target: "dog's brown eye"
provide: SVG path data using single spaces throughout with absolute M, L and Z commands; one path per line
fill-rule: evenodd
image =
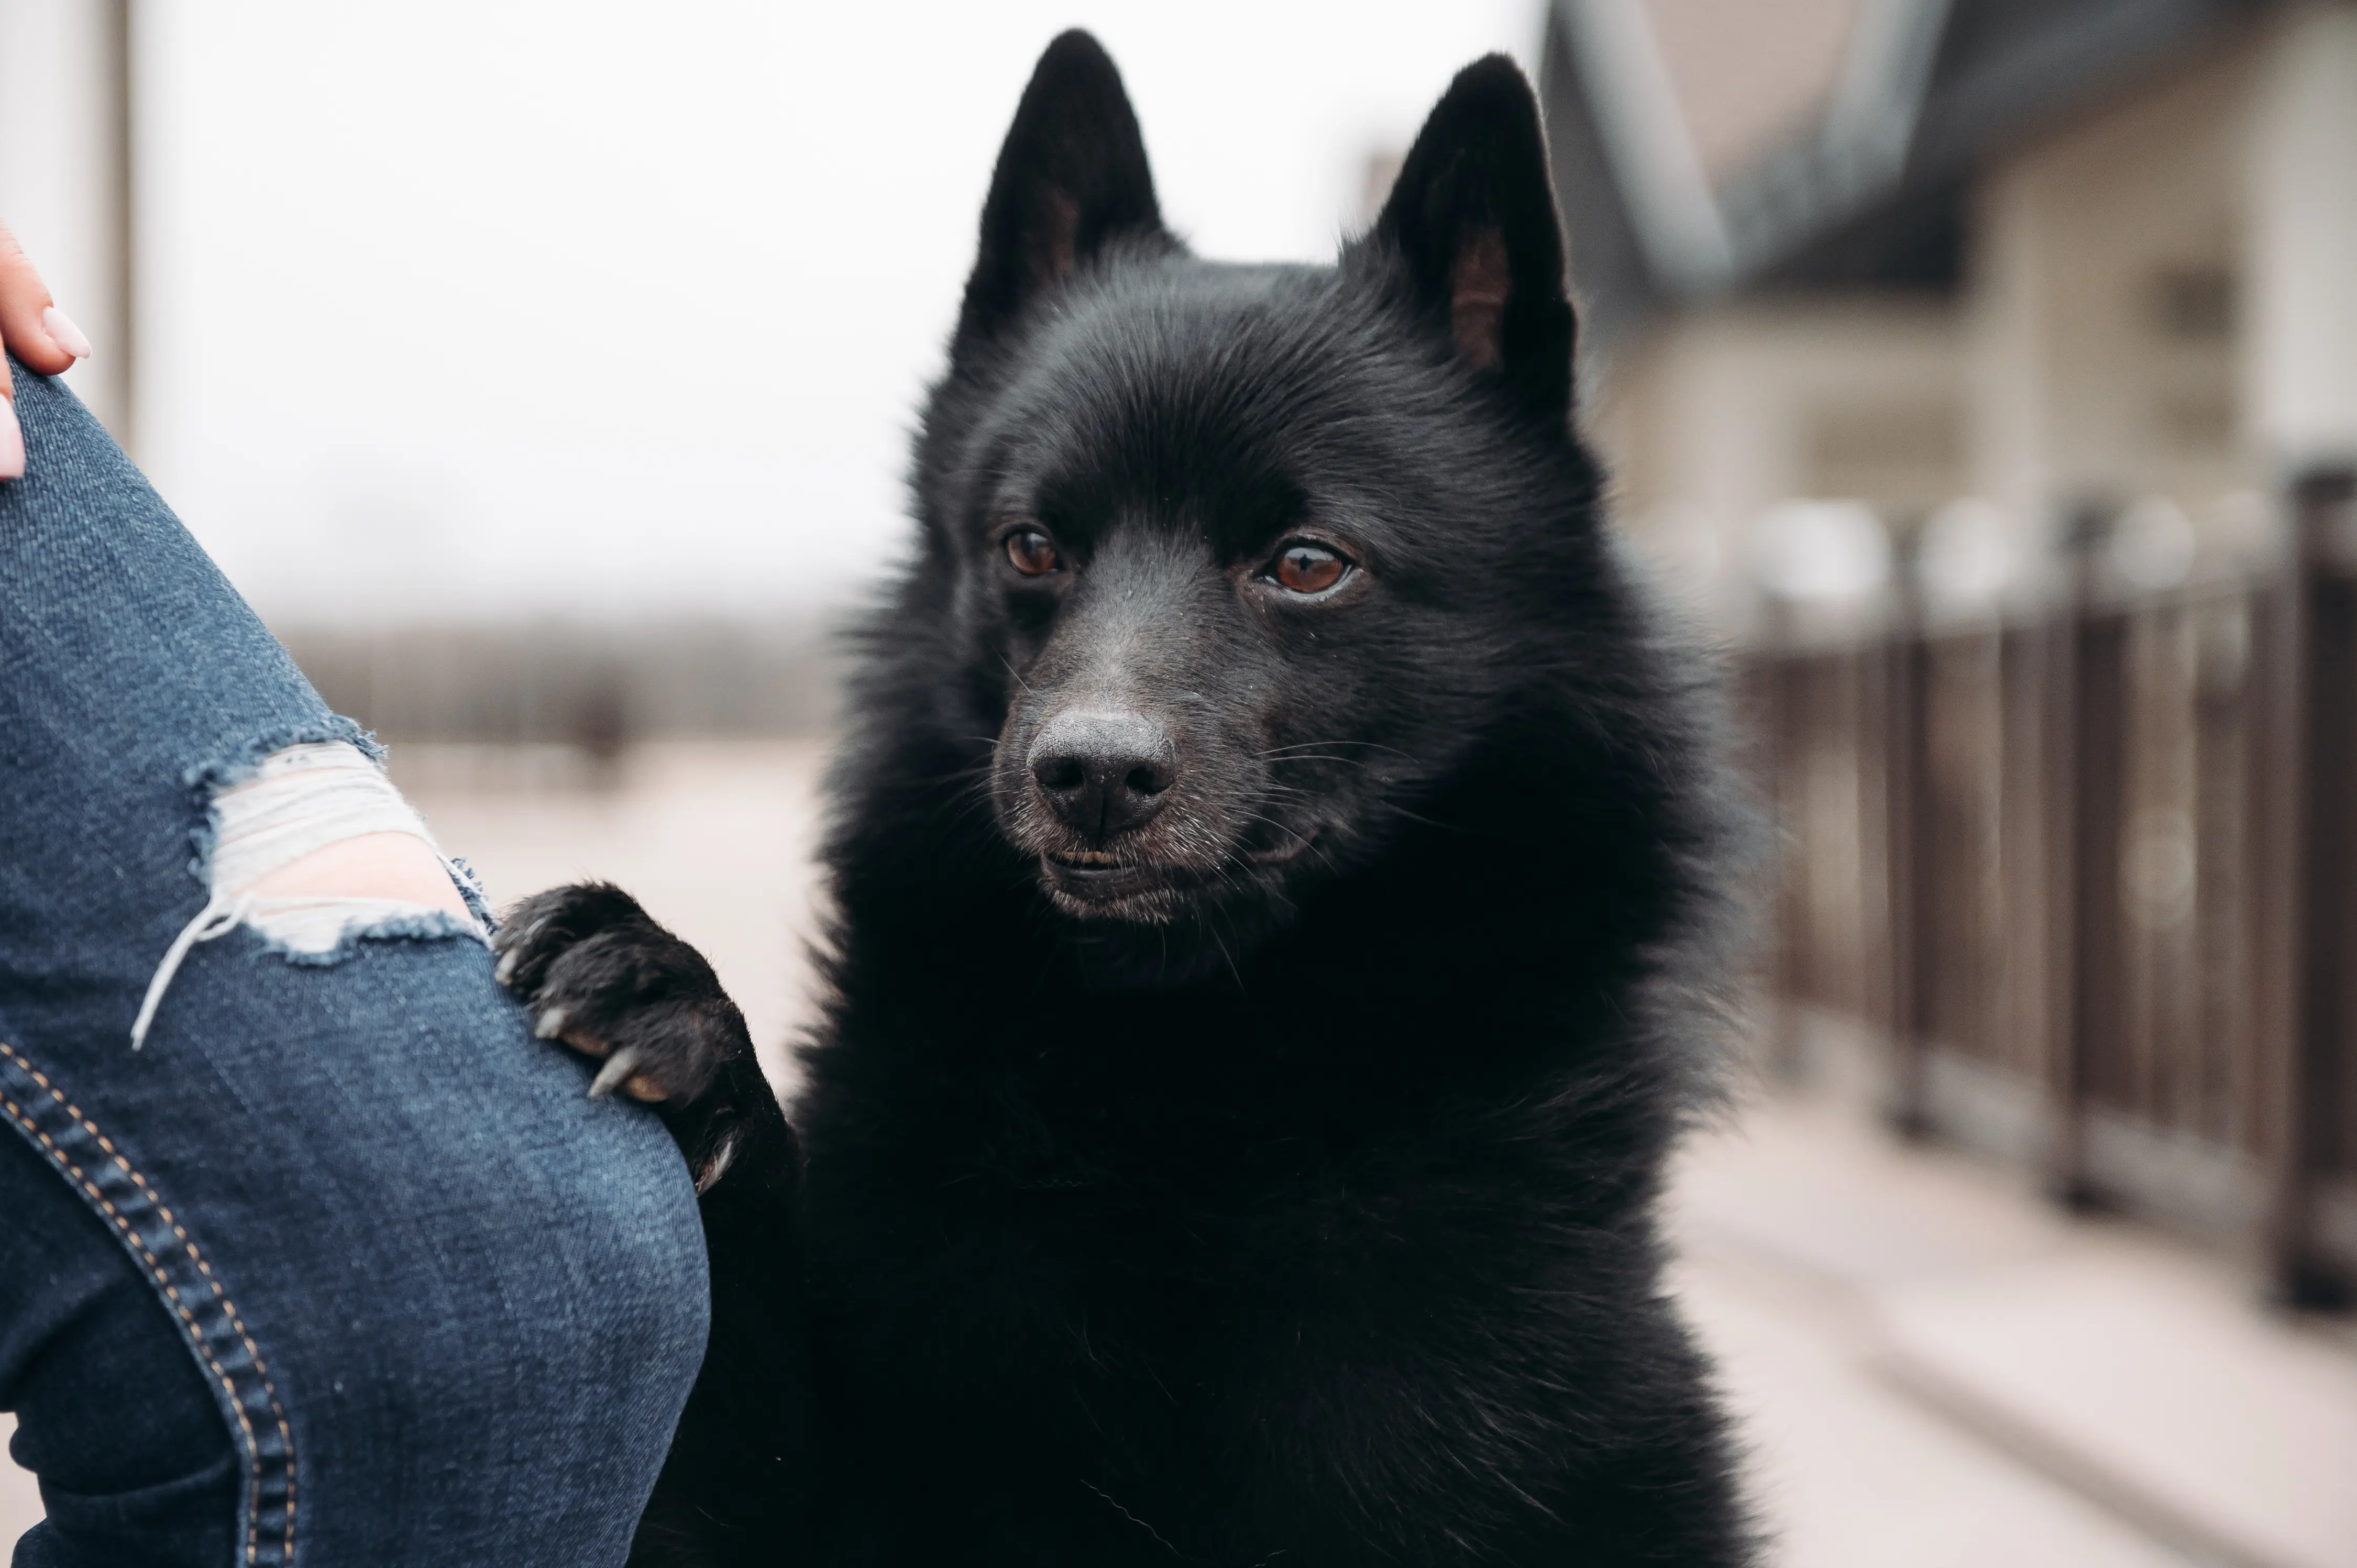
M 1268 574 L 1280 585 L 1294 593 L 1308 595 L 1320 593 L 1337 584 L 1349 569 L 1350 562 L 1334 551 L 1308 542 L 1296 541 L 1282 547 Z
M 1039 576 L 1057 571 L 1063 564 L 1052 541 L 1041 532 L 1028 529 L 1018 531 L 1006 537 L 1005 547 L 1008 559 L 1017 571 L 1028 576 Z

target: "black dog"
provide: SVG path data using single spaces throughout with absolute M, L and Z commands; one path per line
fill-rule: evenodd
M 1599 472 L 1570 428 L 1573 315 L 1535 102 L 1503 58 L 1463 71 L 1424 127 L 1376 227 L 1329 268 L 1200 263 L 1162 226 L 1138 129 L 1110 60 L 1077 32 L 1047 50 L 1001 153 L 955 337 L 916 446 L 920 553 L 870 633 L 830 836 L 832 994 L 797 1113 L 806 1172 L 709 968 L 610 887 L 566 888 L 527 902 L 507 926 L 502 973 L 554 1034 L 610 1059 L 600 1079 L 662 1101 L 707 1187 L 717 1326 L 706 1369 L 640 1539 L 641 1561 L 922 1565 L 1727 1564 L 1751 1552 L 1706 1369 L 1662 1292 L 1654 1208 L 1665 1151 L 1711 1089 L 1714 977 L 1732 833 L 1714 780 L 1708 702 L 1686 664 L 1664 650 L 1598 519 Z

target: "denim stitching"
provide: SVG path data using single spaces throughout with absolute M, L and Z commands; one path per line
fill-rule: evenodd
M 253 1568 L 292 1564 L 295 1557 L 296 1466 L 291 1428 L 276 1390 L 249 1330 L 197 1245 L 148 1183 L 105 1135 L 19 1052 L 0 1040 L 0 1085 L 5 1085 L 10 1066 L 41 1089 L 75 1125 L 59 1129 L 63 1145 L 37 1121 L 38 1097 L 27 1094 L 35 1110 L 23 1108 L 0 1086 L 0 1107 L 75 1183 L 113 1224 L 149 1273 L 187 1329 L 196 1351 L 228 1395 L 248 1460 L 245 1562 Z M 263 1542 L 259 1526 L 271 1477 L 263 1449 L 270 1433 L 257 1431 L 249 1399 L 210 1341 L 220 1335 L 223 1321 L 242 1347 L 277 1434 L 274 1446 L 284 1453 L 283 1537 L 278 1542 Z M 218 1305 L 207 1304 L 196 1290 L 197 1309 L 192 1310 L 178 1283 L 135 1224 L 150 1212 L 168 1227 Z M 119 1187 L 125 1177 L 136 1194 L 120 1205 L 101 1189 L 99 1179 Z M 78 1147 L 85 1139 L 95 1143 L 121 1174 L 119 1177 Z M 98 1168 L 96 1180 L 76 1162 L 77 1155 Z M 209 1331 L 197 1314 L 221 1315 Z

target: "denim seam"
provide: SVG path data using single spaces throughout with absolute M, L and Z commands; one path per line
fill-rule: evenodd
M 195 1352 L 227 1395 L 247 1457 L 244 1562 L 252 1568 L 281 1568 L 295 1562 L 296 1461 L 290 1423 L 254 1339 L 205 1257 L 147 1180 L 83 1112 L 17 1050 L 0 1040 L 0 1108 L 84 1194 L 142 1262 L 185 1327 Z M 277 1448 L 284 1455 L 283 1538 L 277 1542 L 264 1542 L 259 1529 L 276 1466 L 264 1445 Z M 231 1336 L 242 1348 L 258 1390 L 244 1390 L 210 1341 Z M 141 1230 L 152 1217 L 169 1229 L 186 1257 L 186 1265 L 162 1259 Z M 10 1069 L 44 1091 L 56 1109 L 40 1105 L 40 1097 L 16 1087 L 31 1109 L 11 1098 Z M 247 1406 L 256 1391 L 268 1407 L 267 1418 Z M 256 1426 L 257 1418 L 275 1428 L 276 1443 Z M 42 1121 L 57 1122 L 66 1120 L 54 1137 Z M 91 1144 L 107 1157 L 101 1161 L 90 1153 Z M 111 1197 L 101 1181 L 117 1190 Z M 188 1277 L 190 1265 L 202 1281 Z

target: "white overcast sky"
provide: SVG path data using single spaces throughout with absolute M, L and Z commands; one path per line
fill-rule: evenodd
M 616 4 L 604 0 L 407 0 L 401 5 L 214 0 L 145 11 L 143 456 L 167 497 L 263 611 L 281 624 L 533 615 L 794 615 L 837 601 L 890 560 L 905 537 L 899 477 L 911 403 L 931 373 L 963 279 L 993 156 L 1038 50 L 1065 25 L 1092 27 L 1120 62 L 1139 111 L 1168 218 L 1205 254 L 1231 259 L 1325 258 L 1354 211 L 1367 153 L 1403 146 L 1456 68 L 1491 48 L 1531 60 L 1540 25 L 1536 0 L 1189 0 L 1179 3 Z

